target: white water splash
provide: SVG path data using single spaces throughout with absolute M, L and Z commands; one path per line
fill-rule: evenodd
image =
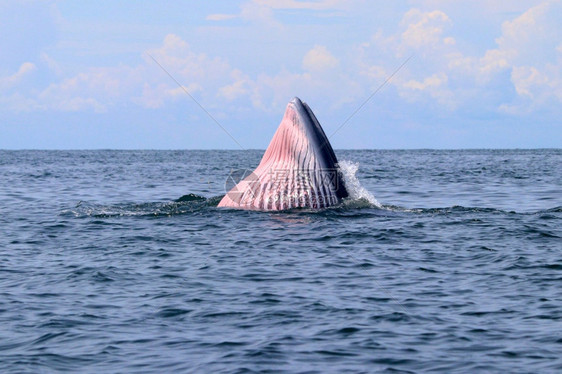
M 359 167 L 359 163 L 344 160 L 344 161 L 339 162 L 339 167 L 342 173 L 347 190 L 351 201 L 367 201 L 370 205 L 374 205 L 378 208 L 382 208 L 382 206 L 371 193 L 362 186 L 360 182 L 356 176 L 356 173 Z

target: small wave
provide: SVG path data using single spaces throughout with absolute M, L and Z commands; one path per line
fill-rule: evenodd
M 475 207 L 454 205 L 450 207 L 426 208 L 408 209 L 397 207 L 392 207 L 405 212 L 427 213 L 434 214 L 470 213 L 486 213 L 490 214 L 513 215 L 520 215 L 527 216 L 531 215 L 557 213 L 562 211 L 560 208 L 556 208 L 529 212 L 523 212 L 511 210 L 507 210 L 490 207 Z
M 344 200 L 341 206 L 342 208 L 347 209 L 360 209 L 371 208 L 375 207 L 378 208 L 382 208 L 382 206 L 378 206 L 374 204 L 370 201 L 365 198 L 362 198 L 358 199 L 348 199 Z
M 363 187 L 356 176 L 359 167 L 359 163 L 344 160 L 339 163 L 339 166 L 343 176 L 345 184 L 349 194 L 349 198 L 345 205 L 346 207 L 355 208 L 372 207 L 383 208 L 383 207 L 370 192 Z
M 141 216 L 154 217 L 169 216 L 193 213 L 198 212 L 204 209 L 216 206 L 222 197 L 221 196 L 209 198 L 193 194 L 187 194 L 173 201 L 165 202 L 131 203 L 133 204 L 113 204 L 109 205 L 92 203 L 81 201 L 73 208 L 63 210 L 61 214 L 80 218 L 85 217 L 106 218 L 128 216 Z
M 515 213 L 511 211 L 507 211 L 499 209 L 484 207 L 468 207 L 457 205 L 453 205 L 455 206 L 448 207 L 432 208 L 428 208 L 420 209 L 420 213 L 444 214 L 455 213 L 489 213 L 493 214 L 494 213 L 504 214 Z
M 189 193 L 189 194 L 181 196 L 181 197 L 175 200 L 175 202 L 181 202 L 200 201 L 205 201 L 206 199 L 205 197 L 201 196 L 191 193 Z

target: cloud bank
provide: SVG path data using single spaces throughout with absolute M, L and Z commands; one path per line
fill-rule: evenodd
M 388 84 L 382 105 L 400 110 L 406 106 L 413 115 L 420 114 L 416 121 L 447 117 L 456 120 L 467 114 L 496 119 L 539 114 L 549 122 L 559 117 L 562 100 L 562 43 L 559 38 L 561 1 L 543 1 L 507 18 L 497 26 L 496 35 L 486 35 L 483 43 L 475 43 L 464 38 L 454 15 L 450 14 L 440 1 L 419 2 L 412 8 L 396 8 L 394 21 L 376 29 L 366 26 L 361 38 L 339 41 L 331 37 L 357 22 L 364 22 L 361 13 L 374 11 L 373 5 L 363 1 L 307 1 L 285 0 L 267 1 L 242 1 L 233 13 L 209 12 L 200 16 L 202 23 L 190 33 L 213 40 L 235 36 L 250 42 L 238 42 L 233 49 L 207 47 L 180 30 L 164 34 L 159 41 L 138 49 L 126 62 L 119 61 L 118 54 L 111 63 L 92 64 L 101 59 L 96 56 L 90 58 L 91 64 L 76 64 L 63 53 L 63 40 L 37 51 L 35 58 L 0 67 L 0 112 L 11 119 L 22 113 L 108 113 L 127 110 L 164 110 L 187 100 L 186 91 L 219 116 L 243 121 L 245 117 L 270 118 L 281 112 L 289 99 L 296 94 L 318 105 L 322 112 L 343 119 L 378 87 L 409 56 L 415 56 Z M 260 48 L 261 34 L 269 34 L 270 42 L 279 44 L 265 62 L 266 70 L 236 62 Z M 65 22 L 63 12 L 52 12 L 57 22 Z M 314 37 L 325 31 L 326 37 Z

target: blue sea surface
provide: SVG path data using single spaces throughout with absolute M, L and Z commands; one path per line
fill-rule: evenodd
M 270 213 L 216 208 L 231 170 L 256 167 L 264 151 L 0 151 L 0 373 L 157 373 L 174 372 L 197 373 L 421 373 L 562 373 L 562 149 L 547 150 L 410 150 L 398 151 L 363 150 L 335 152 L 345 169 L 353 198 L 338 207 L 318 212 L 302 210 Z

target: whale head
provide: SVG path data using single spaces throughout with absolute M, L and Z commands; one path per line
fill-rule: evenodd
M 272 211 L 298 208 L 321 209 L 340 204 L 343 198 L 347 197 L 348 193 L 339 169 L 337 159 L 328 139 L 316 117 L 308 105 L 295 96 L 288 104 L 282 120 L 257 168 L 234 186 L 219 203 L 218 207 Z

